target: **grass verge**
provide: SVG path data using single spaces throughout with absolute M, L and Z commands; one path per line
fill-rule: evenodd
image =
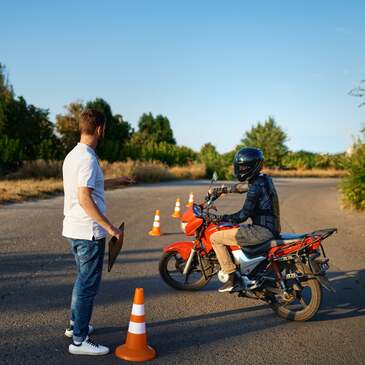
M 337 178 L 343 177 L 348 175 L 348 172 L 346 170 L 324 169 L 319 169 L 297 170 L 288 170 L 268 169 L 264 169 L 264 173 L 274 177 L 294 177 L 305 178 L 309 177 L 324 178 L 336 177 Z
M 61 179 L 56 179 L 52 178 L 50 179 L 44 179 L 40 180 L 34 179 L 8 180 L 0 180 L 0 203 L 11 202 L 17 202 L 35 198 L 44 198 L 49 197 L 55 194 L 63 191 L 63 185 Z

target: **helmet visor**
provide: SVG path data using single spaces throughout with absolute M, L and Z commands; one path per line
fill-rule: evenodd
M 247 165 L 240 164 L 238 167 L 238 173 L 243 174 L 247 173 L 248 172 L 249 172 L 252 167 Z

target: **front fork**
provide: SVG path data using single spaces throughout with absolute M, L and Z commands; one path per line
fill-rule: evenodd
M 191 267 L 191 264 L 197 251 L 197 250 L 194 249 L 196 248 L 192 248 L 191 252 L 190 253 L 189 257 L 183 271 L 183 275 L 187 275 Z

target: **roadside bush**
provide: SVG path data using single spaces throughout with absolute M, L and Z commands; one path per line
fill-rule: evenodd
M 37 179 L 58 178 L 62 178 L 62 161 L 52 160 L 36 160 L 34 161 L 23 161 L 17 171 L 12 173 L 7 174 L 4 178 L 9 180 L 22 179 Z
M 311 169 L 315 167 L 316 161 L 316 155 L 313 153 L 306 151 L 300 151 L 294 152 L 288 151 L 284 156 L 282 160 L 283 164 L 283 167 L 287 169 Z
M 354 148 L 352 155 L 348 158 L 348 162 L 347 167 L 349 172 L 348 176 L 344 177 L 341 183 L 341 187 L 343 195 L 345 206 L 352 207 L 359 210 L 365 210 L 365 143 L 361 143 L 359 142 Z
M 345 168 L 346 158 L 345 153 L 335 154 L 323 154 L 310 152 L 302 150 L 294 152 L 291 151 L 287 152 L 283 159 L 283 165 L 284 169 L 295 169 L 299 170 L 318 169 L 330 169 L 341 170 Z
M 330 169 L 341 170 L 345 169 L 346 162 L 347 158 L 345 154 L 346 153 L 340 153 L 336 154 L 316 154 L 315 157 L 315 168 L 322 169 Z

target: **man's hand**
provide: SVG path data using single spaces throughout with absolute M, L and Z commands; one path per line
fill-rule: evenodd
M 119 177 L 107 179 L 104 181 L 104 185 L 105 189 L 115 188 L 121 186 L 119 185 L 124 185 L 133 184 L 136 182 L 132 177 L 124 176 L 120 177 Z
M 133 184 L 137 182 L 131 177 L 127 176 L 123 176 L 121 177 L 115 178 L 115 181 L 122 184 L 124 183 L 125 184 Z
M 123 232 L 119 229 L 116 227 L 112 225 L 108 228 L 108 232 L 111 236 L 115 236 L 118 239 L 122 236 Z
M 220 196 L 227 193 L 227 187 L 223 185 L 222 186 L 222 187 L 211 189 L 210 188 L 209 194 L 209 198 L 213 199 L 211 200 L 213 201 L 217 200 Z

